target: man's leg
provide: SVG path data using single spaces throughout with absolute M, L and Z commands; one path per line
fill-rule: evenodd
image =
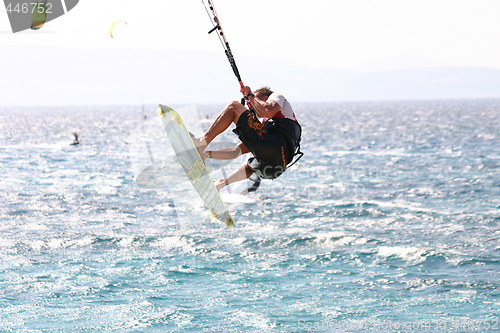
M 245 112 L 246 110 L 245 106 L 238 102 L 234 101 L 222 110 L 208 130 L 199 138 L 194 138 L 195 143 L 201 155 L 207 146 L 212 142 L 215 137 L 226 130 L 231 124 L 237 122 L 241 114 Z
M 224 187 L 232 183 L 246 179 L 250 177 L 253 173 L 253 172 L 250 167 L 246 164 L 240 166 L 236 171 L 226 178 L 220 179 L 214 183 L 218 191 L 219 190 Z

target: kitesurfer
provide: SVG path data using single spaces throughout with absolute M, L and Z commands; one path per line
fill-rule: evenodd
M 77 132 L 73 133 L 74 139 L 73 143 L 69 144 L 72 145 L 78 145 L 79 143 L 79 137 L 77 133 L 75 133 Z
M 248 162 L 227 177 L 218 180 L 215 184 L 218 190 L 231 183 L 249 178 L 254 173 L 265 179 L 275 179 L 283 173 L 292 161 L 295 155 L 300 154 L 299 147 L 301 136 L 301 127 L 297 120 L 290 104 L 283 95 L 274 92 L 268 87 L 263 87 L 252 92 L 251 88 L 247 86 L 241 89 L 241 91 L 254 108 L 249 110 L 242 103 L 234 101 L 225 107 L 202 137 L 194 139 L 196 145 L 203 158 L 224 159 L 234 159 L 245 153 L 252 153 L 253 157 L 249 158 Z M 235 148 L 212 151 L 205 151 L 206 147 L 214 140 L 216 136 L 225 131 L 234 122 L 237 127 L 233 130 L 241 141 Z

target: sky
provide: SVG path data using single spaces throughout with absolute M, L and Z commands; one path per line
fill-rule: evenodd
M 115 103 L 125 96 L 124 103 L 145 102 L 161 97 L 161 92 L 139 94 L 136 100 L 129 97 L 138 91 L 137 81 L 154 86 L 163 85 L 166 78 L 180 83 L 169 87 L 168 98 L 182 102 L 192 99 L 207 102 L 234 97 L 227 96 L 229 85 L 235 87 L 235 81 L 220 44 L 215 34 L 207 35 L 212 26 L 201 0 L 149 0 L 140 2 L 128 0 L 80 0 L 77 6 L 65 15 L 45 24 L 41 30 L 12 33 L 6 12 L 0 9 L 0 48 L 6 56 L 0 66 L 0 70 L 9 75 L 1 79 L 0 88 L 11 97 L 0 96 L 0 105 L 22 104 L 95 103 Z M 300 68 L 301 72 L 325 70 L 373 71 L 437 67 L 475 67 L 500 69 L 500 0 L 267 0 L 214 0 L 218 14 L 243 78 L 249 78 L 252 85 L 260 84 L 255 73 L 263 76 L 277 64 Z M 42 72 L 50 86 L 69 91 L 65 98 L 57 97 L 44 88 L 41 97 L 38 89 L 23 86 L 27 75 L 32 75 L 42 65 L 48 69 Z M 119 83 L 120 94 L 110 85 L 99 87 L 100 82 L 107 81 L 102 75 L 120 76 L 125 71 L 131 75 L 122 79 L 131 84 Z M 68 81 L 78 90 L 97 88 L 84 98 L 68 89 Z M 126 20 L 127 24 L 117 24 L 113 40 L 108 33 L 111 23 L 119 19 Z M 208 76 L 217 77 L 216 84 L 222 84 L 219 90 L 212 86 Z M 139 62 L 141 70 L 131 68 Z M 151 53 L 162 57 L 150 59 Z M 294 81 L 300 81 L 302 77 L 293 77 Z M 100 63 L 100 54 L 106 60 Z M 161 63 L 162 58 L 169 64 Z M 117 59 L 116 65 L 111 59 Z

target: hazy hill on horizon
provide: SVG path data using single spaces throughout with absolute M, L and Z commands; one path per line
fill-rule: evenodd
M 223 103 L 240 98 L 238 83 L 223 52 L 215 53 L 188 51 L 138 50 L 118 49 L 81 49 L 39 46 L 35 62 L 30 47 L 11 46 L 3 49 L 0 88 L 0 106 L 17 105 L 69 105 L 166 103 Z M 455 67 L 407 69 L 372 71 L 355 71 L 313 68 L 276 60 L 250 58 L 242 56 L 237 60 L 241 75 L 245 83 L 253 88 L 266 84 L 285 94 L 291 101 L 306 102 L 389 100 L 454 99 L 471 99 L 500 98 L 500 70 L 488 68 L 463 68 Z

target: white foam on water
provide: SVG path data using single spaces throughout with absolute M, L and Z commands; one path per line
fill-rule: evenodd
M 235 193 L 221 192 L 221 196 L 224 202 L 231 204 L 246 203 L 252 203 L 256 202 L 256 198 L 248 196 Z
M 154 242 L 153 242 L 152 246 L 158 247 L 163 249 L 170 250 L 178 248 L 184 250 L 184 252 L 191 252 L 195 250 L 194 243 L 190 240 L 180 236 L 166 236 L 168 237 L 163 237 Z
M 414 264 L 422 262 L 426 259 L 425 255 L 428 251 L 424 249 L 416 247 L 394 246 L 381 246 L 378 250 L 377 255 L 381 257 L 391 257 L 393 256 L 401 259 L 409 263 L 413 263 Z
M 233 322 L 233 321 L 244 327 L 254 327 L 260 329 L 265 331 L 263 332 L 269 331 L 276 327 L 276 323 L 272 322 L 267 316 L 261 313 L 257 312 L 252 312 L 245 310 L 236 310 L 230 317 L 234 319 L 228 319 L 228 321 Z

